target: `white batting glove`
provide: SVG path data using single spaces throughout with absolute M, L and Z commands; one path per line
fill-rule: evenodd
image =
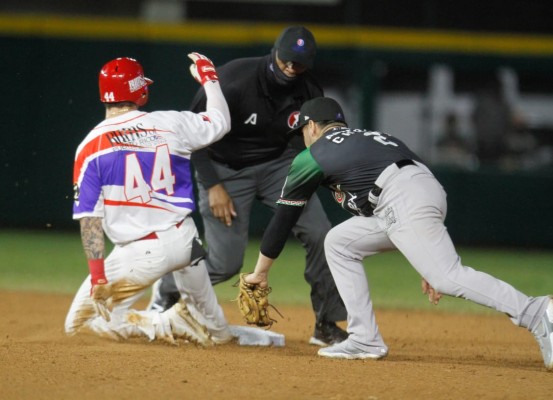
M 194 62 L 190 67 L 190 71 L 195 80 L 196 80 L 203 85 L 207 82 L 212 81 L 218 81 L 218 77 L 213 63 L 210 59 L 203 55 L 196 52 L 193 52 L 187 55 Z
M 95 309 L 96 313 L 103 317 L 108 323 L 111 319 L 110 310 L 111 303 L 109 300 L 112 295 L 111 284 L 99 284 L 93 286 L 91 291 L 91 295 L 94 309 Z

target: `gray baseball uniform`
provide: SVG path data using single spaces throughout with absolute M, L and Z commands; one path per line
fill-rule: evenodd
M 343 127 L 330 130 L 295 158 L 284 186 L 277 211 L 264 236 L 260 251 L 267 257 L 275 259 L 284 245 L 287 227 L 292 225 L 299 212 L 292 209 L 301 209 L 319 185 L 330 188 L 338 202 L 355 216 L 335 227 L 328 234 L 325 241 L 326 258 L 348 313 L 348 342 L 355 348 L 373 354 L 372 358 L 378 358 L 386 354 L 388 350 L 376 323 L 363 263 L 365 257 L 392 249 L 399 249 L 419 273 L 436 290 L 444 294 L 464 298 L 507 314 L 515 324 L 534 331 L 549 304 L 549 297 L 529 297 L 501 280 L 463 265 L 444 225 L 447 208 L 445 191 L 427 167 L 398 139 L 382 133 Z

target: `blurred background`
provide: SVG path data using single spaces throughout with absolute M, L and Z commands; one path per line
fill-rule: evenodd
M 449 213 L 446 225 L 457 244 L 553 249 L 553 79 L 553 2 L 542 0 L 418 0 L 274 0 L 256 1 L 166 0 L 72 1 L 3 0 L 0 6 L 0 80 L 3 91 L 0 97 L 4 139 L 0 145 L 0 227 L 60 231 L 77 230 L 78 224 L 71 220 L 73 159 L 77 144 L 105 115 L 98 97 L 97 76 L 102 64 L 118 56 L 136 57 L 145 68 L 146 75 L 155 81 L 146 110 L 186 109 L 199 85 L 189 76 L 187 53 L 194 50 L 207 54 L 218 66 L 234 58 L 267 55 L 280 30 L 289 25 L 306 25 L 314 34 L 319 45 L 314 72 L 329 96 L 337 98 L 344 106 L 350 126 L 383 131 L 401 138 L 426 161 L 448 191 Z M 259 206 L 252 220 L 251 234 L 261 235 L 269 216 Z M 324 190 L 320 195 L 334 223 L 346 217 Z

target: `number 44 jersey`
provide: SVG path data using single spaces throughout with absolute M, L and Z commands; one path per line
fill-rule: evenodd
M 294 159 L 280 198 L 276 203 L 294 206 L 303 206 L 320 185 L 327 187 L 332 190 L 335 200 L 346 210 L 354 215 L 363 216 L 372 216 L 372 209 L 368 200 L 369 193 L 373 188 L 377 179 L 384 169 L 395 162 L 406 159 L 420 161 L 419 157 L 412 152 L 405 144 L 395 137 L 383 133 L 358 129 L 344 128 L 331 129 Z
M 178 223 L 195 209 L 193 186 L 190 167 L 190 153 L 221 138 L 226 133 L 224 119 L 218 110 L 213 109 L 208 112 L 198 114 L 190 112 L 164 111 L 151 112 L 133 111 L 103 121 L 92 130 L 77 148 L 74 166 L 74 195 L 73 218 L 78 219 L 85 217 L 102 217 L 105 233 L 114 244 L 122 244 L 141 238 L 154 231 L 163 231 Z

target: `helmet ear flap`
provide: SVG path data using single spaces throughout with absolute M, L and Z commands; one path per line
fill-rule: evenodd
M 100 101 L 106 103 L 114 103 L 127 101 L 132 102 L 140 106 L 144 105 L 148 100 L 148 90 L 147 86 L 154 82 L 144 76 L 143 68 L 135 59 L 124 57 L 112 60 L 105 64 L 100 71 L 99 76 Z

